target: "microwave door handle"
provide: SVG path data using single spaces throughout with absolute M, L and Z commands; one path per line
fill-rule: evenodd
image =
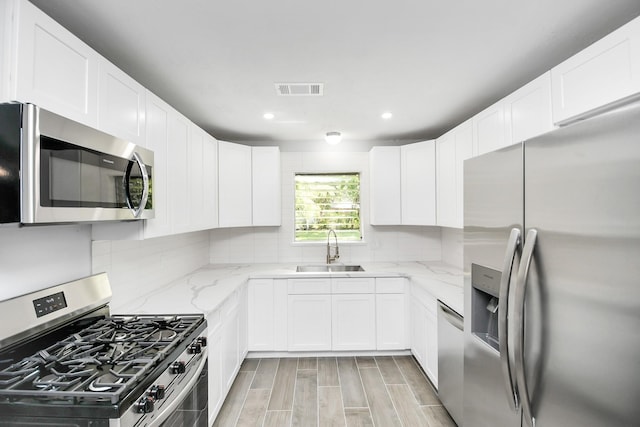
M 537 234 L 537 230 L 531 229 L 527 234 L 517 277 L 514 302 L 515 306 L 514 314 L 515 338 L 514 350 L 515 356 L 516 374 L 516 378 L 525 421 L 524 425 L 535 427 L 535 419 L 532 412 L 531 403 L 525 373 L 524 350 L 524 315 L 526 291 L 530 267 L 536 244 Z
M 508 327 L 508 315 L 510 287 L 511 280 L 514 262 L 521 243 L 521 233 L 519 228 L 513 228 L 510 233 L 505 254 L 500 284 L 499 297 L 498 322 L 498 331 L 500 360 L 506 389 L 509 395 L 509 404 L 511 409 L 515 411 L 519 406 L 519 400 L 516 385 L 516 379 L 512 371 L 510 354 L 511 350 L 508 343 L 509 328 Z
M 131 162 L 127 168 L 126 177 L 127 189 L 126 187 L 127 203 L 129 208 L 132 212 L 135 218 L 139 218 L 145 208 L 148 199 L 149 191 L 149 179 L 146 166 L 137 152 L 134 152 L 132 156 L 134 161 L 137 163 L 141 171 L 143 182 L 143 191 L 140 203 L 137 208 L 134 207 L 129 189 L 129 185 L 132 168 Z

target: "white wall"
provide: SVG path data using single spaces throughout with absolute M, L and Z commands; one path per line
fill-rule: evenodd
M 81 278 L 91 274 L 91 228 L 87 225 L 46 226 L 19 227 L 15 225 L 0 226 L 0 300 L 3 300 Z
M 120 306 L 193 271 L 209 263 L 209 231 L 196 232 L 139 241 L 93 241 L 92 246 L 92 254 L 93 274 L 107 272 L 113 292 L 111 307 L 112 311 L 117 313 Z
M 214 263 L 324 263 L 327 247 L 322 244 L 294 244 L 294 173 L 299 172 L 359 172 L 361 176 L 361 215 L 364 243 L 340 243 L 341 262 L 428 261 L 441 259 L 440 227 L 415 227 L 397 226 L 373 227 L 369 225 L 369 152 L 281 152 L 282 181 L 282 227 L 221 229 L 211 230 L 210 261 Z
M 462 229 L 448 228 L 442 228 L 442 261 L 453 266 L 463 269 L 464 234 Z

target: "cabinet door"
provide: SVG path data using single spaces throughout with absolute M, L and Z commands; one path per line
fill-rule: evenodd
M 378 294 L 376 297 L 376 345 L 377 350 L 403 350 L 407 348 L 407 326 L 406 321 L 405 294 Z
M 636 18 L 565 61 L 551 70 L 553 94 L 553 121 L 558 124 L 580 116 L 602 107 L 640 92 L 640 18 Z
M 456 165 L 456 143 L 455 132 L 451 131 L 440 138 L 436 139 L 437 169 L 437 225 L 451 227 L 456 221 L 457 188 Z
M 412 300 L 411 305 L 411 351 L 421 366 L 426 372 L 427 350 L 427 330 L 426 309 L 417 300 Z
M 204 145 L 205 133 L 199 128 L 190 122 L 188 149 L 188 185 L 187 189 L 189 193 L 189 231 L 206 229 L 206 217 L 204 207 L 205 190 L 204 179 Z
M 331 295 L 288 295 L 288 351 L 314 351 L 331 350 Z
M 169 117 L 168 129 L 169 139 L 168 151 L 169 181 L 169 195 L 168 199 L 169 205 L 172 230 L 173 233 L 179 233 L 189 231 L 190 216 L 189 213 L 189 169 L 188 159 L 189 121 L 174 111 Z
M 238 334 L 238 363 L 236 368 L 238 369 L 247 354 L 248 350 L 248 289 L 246 284 L 241 287 L 239 291 L 238 311 L 239 315 Z
M 437 335 L 438 331 L 437 324 L 437 318 L 435 313 L 427 309 L 424 313 L 424 320 L 426 323 L 425 333 L 426 331 L 426 351 L 425 355 L 426 359 L 423 367 L 427 375 L 437 389 L 438 383 L 438 342 Z
M 455 138 L 455 159 L 456 202 L 455 217 L 449 226 L 459 228 L 463 228 L 464 218 L 464 161 L 473 157 L 473 123 L 471 119 L 456 127 Z
M 98 103 L 98 128 L 105 132 L 142 146 L 146 146 L 145 131 L 145 88 L 122 71 L 105 59 L 101 58 L 100 65 Z
M 550 72 L 547 72 L 506 97 L 505 102 L 506 113 L 508 117 L 507 122 L 509 126 L 509 144 L 517 143 L 544 133 L 553 129 L 551 93 L 551 77 Z
M 278 147 L 252 147 L 252 224 L 255 226 L 281 226 L 281 185 L 280 152 Z
M 207 347 L 208 355 L 208 397 L 209 425 L 212 425 L 223 403 L 223 389 L 222 362 L 222 335 L 220 329 L 209 334 Z
M 503 99 L 480 113 L 473 118 L 474 125 L 475 149 L 474 151 L 479 155 L 505 147 L 510 144 L 507 135 L 507 118 L 505 112 L 505 105 Z
M 343 294 L 343 295 L 332 295 L 332 347 L 333 351 L 370 350 L 376 349 L 375 295 L 371 294 Z
M 227 142 L 218 141 L 219 199 L 219 227 L 233 227 L 252 226 L 252 181 L 251 174 L 251 147 Z
M 170 209 L 169 196 L 170 169 L 169 164 L 169 118 L 172 113 L 172 108 L 158 97 L 149 92 L 146 97 L 147 103 L 146 111 L 147 141 L 146 146 L 154 152 L 153 191 L 152 197 L 155 215 L 153 219 L 144 221 L 144 234 L 146 238 L 169 235 L 171 231 L 170 217 L 172 213 Z
M 83 42 L 29 2 L 16 2 L 18 9 L 15 13 L 17 20 L 17 62 L 13 79 L 15 85 L 12 90 L 14 100 L 33 103 L 56 113 L 93 127 L 97 126 L 97 103 L 99 66 L 100 56 Z
M 270 351 L 274 350 L 274 322 L 275 318 L 274 305 L 274 281 L 269 279 L 263 279 L 259 280 L 253 279 L 249 281 L 248 294 L 248 347 L 249 351 Z
M 229 390 L 235 378 L 236 369 L 240 363 L 238 352 L 239 346 L 239 316 L 237 308 L 236 308 L 225 314 L 222 332 L 222 365 L 223 389 L 225 393 Z
M 396 146 L 392 147 L 373 147 L 369 153 L 370 183 L 370 223 L 373 225 L 398 225 L 402 223 L 401 206 L 401 148 Z
M 203 181 L 204 185 L 203 202 L 204 228 L 210 229 L 218 227 L 218 144 L 216 139 L 206 133 L 204 136 L 203 157 Z
M 402 224 L 409 225 L 436 225 L 436 182 L 435 159 L 435 140 L 401 146 L 401 183 L 402 215 Z

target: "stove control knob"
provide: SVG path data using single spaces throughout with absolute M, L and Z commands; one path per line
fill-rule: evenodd
M 202 347 L 206 347 L 207 345 L 207 338 L 205 337 L 198 337 L 196 340 L 196 342 L 200 344 Z
M 200 343 L 199 342 L 195 342 L 190 345 L 189 346 L 187 350 L 189 354 L 196 354 L 201 353 L 202 349 L 202 347 Z
M 149 413 L 153 411 L 154 409 L 154 404 L 155 400 L 152 397 L 148 396 L 140 399 L 135 405 L 135 407 L 138 413 Z
M 177 362 L 173 362 L 170 366 L 170 372 L 173 374 L 180 374 L 185 372 L 185 362 L 181 361 L 175 361 Z
M 164 399 L 165 395 L 165 386 L 163 385 L 155 385 L 150 388 L 150 389 L 148 393 L 149 396 L 156 400 Z

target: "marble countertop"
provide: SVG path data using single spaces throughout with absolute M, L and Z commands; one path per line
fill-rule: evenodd
M 295 264 L 210 264 L 199 269 L 190 274 L 158 288 L 134 300 L 111 307 L 113 313 L 202 313 L 210 315 L 239 287 L 249 279 L 258 278 L 329 277 L 407 277 L 453 309 L 463 314 L 463 275 L 461 269 L 439 262 L 404 262 L 400 263 L 361 263 L 365 271 L 359 272 L 307 273 L 297 273 Z

